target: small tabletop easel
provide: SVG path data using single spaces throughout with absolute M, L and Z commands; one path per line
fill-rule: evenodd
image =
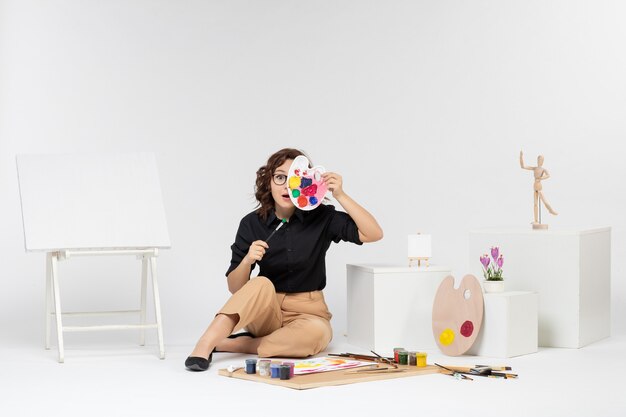
M 429 265 L 429 260 L 431 256 L 431 235 L 422 234 L 419 232 L 414 235 L 408 235 L 408 266 L 411 267 L 413 261 L 417 261 L 418 267 L 421 267 L 422 260 L 427 268 Z
M 409 262 L 408 266 L 410 267 L 412 266 L 412 262 L 417 261 L 418 268 L 419 267 L 421 267 L 421 262 L 423 261 L 425 262 L 425 266 L 428 267 L 429 265 L 429 258 L 427 257 L 409 257 L 408 260 Z
M 51 320 L 55 318 L 58 347 L 58 362 L 64 362 L 64 332 L 132 329 L 140 329 L 140 345 L 145 345 L 145 329 L 157 329 L 160 359 L 165 357 L 156 261 L 160 249 L 170 247 L 155 158 L 148 153 L 108 155 L 22 155 L 17 157 L 17 162 L 25 237 L 26 252 L 46 251 L 45 348 L 50 349 Z M 142 262 L 140 308 L 136 310 L 93 312 L 62 312 L 58 262 L 81 256 L 120 256 L 135 256 Z M 63 326 L 63 318 L 70 316 L 106 316 L 119 314 L 139 314 L 139 324 L 84 326 Z M 155 323 L 146 323 L 148 270 L 150 274 L 154 303 Z

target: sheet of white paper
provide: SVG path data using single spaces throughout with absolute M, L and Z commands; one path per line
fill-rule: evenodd
M 131 153 L 127 154 L 71 154 L 49 155 L 17 155 L 17 163 L 25 238 L 26 251 L 49 251 L 63 249 L 112 248 L 169 248 L 170 242 L 155 157 L 150 153 Z
M 322 357 L 318 358 L 314 358 L 301 360 L 293 360 L 294 364 L 294 375 L 302 375 L 314 373 L 334 371 L 342 369 L 347 369 L 351 368 L 376 365 L 374 362 L 362 361 L 339 357 Z

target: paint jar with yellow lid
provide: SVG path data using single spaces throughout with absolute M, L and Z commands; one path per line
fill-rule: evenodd
M 417 352 L 416 355 L 416 359 L 417 367 L 426 367 L 427 365 L 427 353 L 423 352 Z

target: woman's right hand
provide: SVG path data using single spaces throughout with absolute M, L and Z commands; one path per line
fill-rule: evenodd
M 257 240 L 252 243 L 246 256 L 244 259 L 250 266 L 256 262 L 261 261 L 266 251 L 269 247 L 267 243 L 261 240 Z

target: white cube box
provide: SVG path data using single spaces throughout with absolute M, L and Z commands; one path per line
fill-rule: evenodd
M 470 232 L 470 270 L 478 276 L 482 275 L 479 258 L 481 254 L 488 253 L 491 246 L 499 246 L 504 256 L 504 281 L 506 290 L 526 290 L 537 292 L 539 296 L 539 346 L 578 348 L 610 336 L 610 275 L 611 229 L 607 227 L 587 230 L 523 230 L 490 229 Z
M 377 264 L 347 265 L 347 308 L 348 342 L 367 350 L 373 350 L 384 356 L 392 355 L 394 347 L 403 347 L 409 350 L 422 350 L 433 349 L 437 347 L 432 331 L 432 309 L 434 297 L 442 280 L 452 272 L 450 268 L 434 266 L 424 267 L 407 267 Z
M 538 295 L 532 292 L 524 291 L 510 291 L 512 292 L 492 293 L 484 294 L 484 312 L 481 330 L 474 344 L 468 353 L 480 356 L 499 358 L 507 358 L 537 352 L 538 348 Z

